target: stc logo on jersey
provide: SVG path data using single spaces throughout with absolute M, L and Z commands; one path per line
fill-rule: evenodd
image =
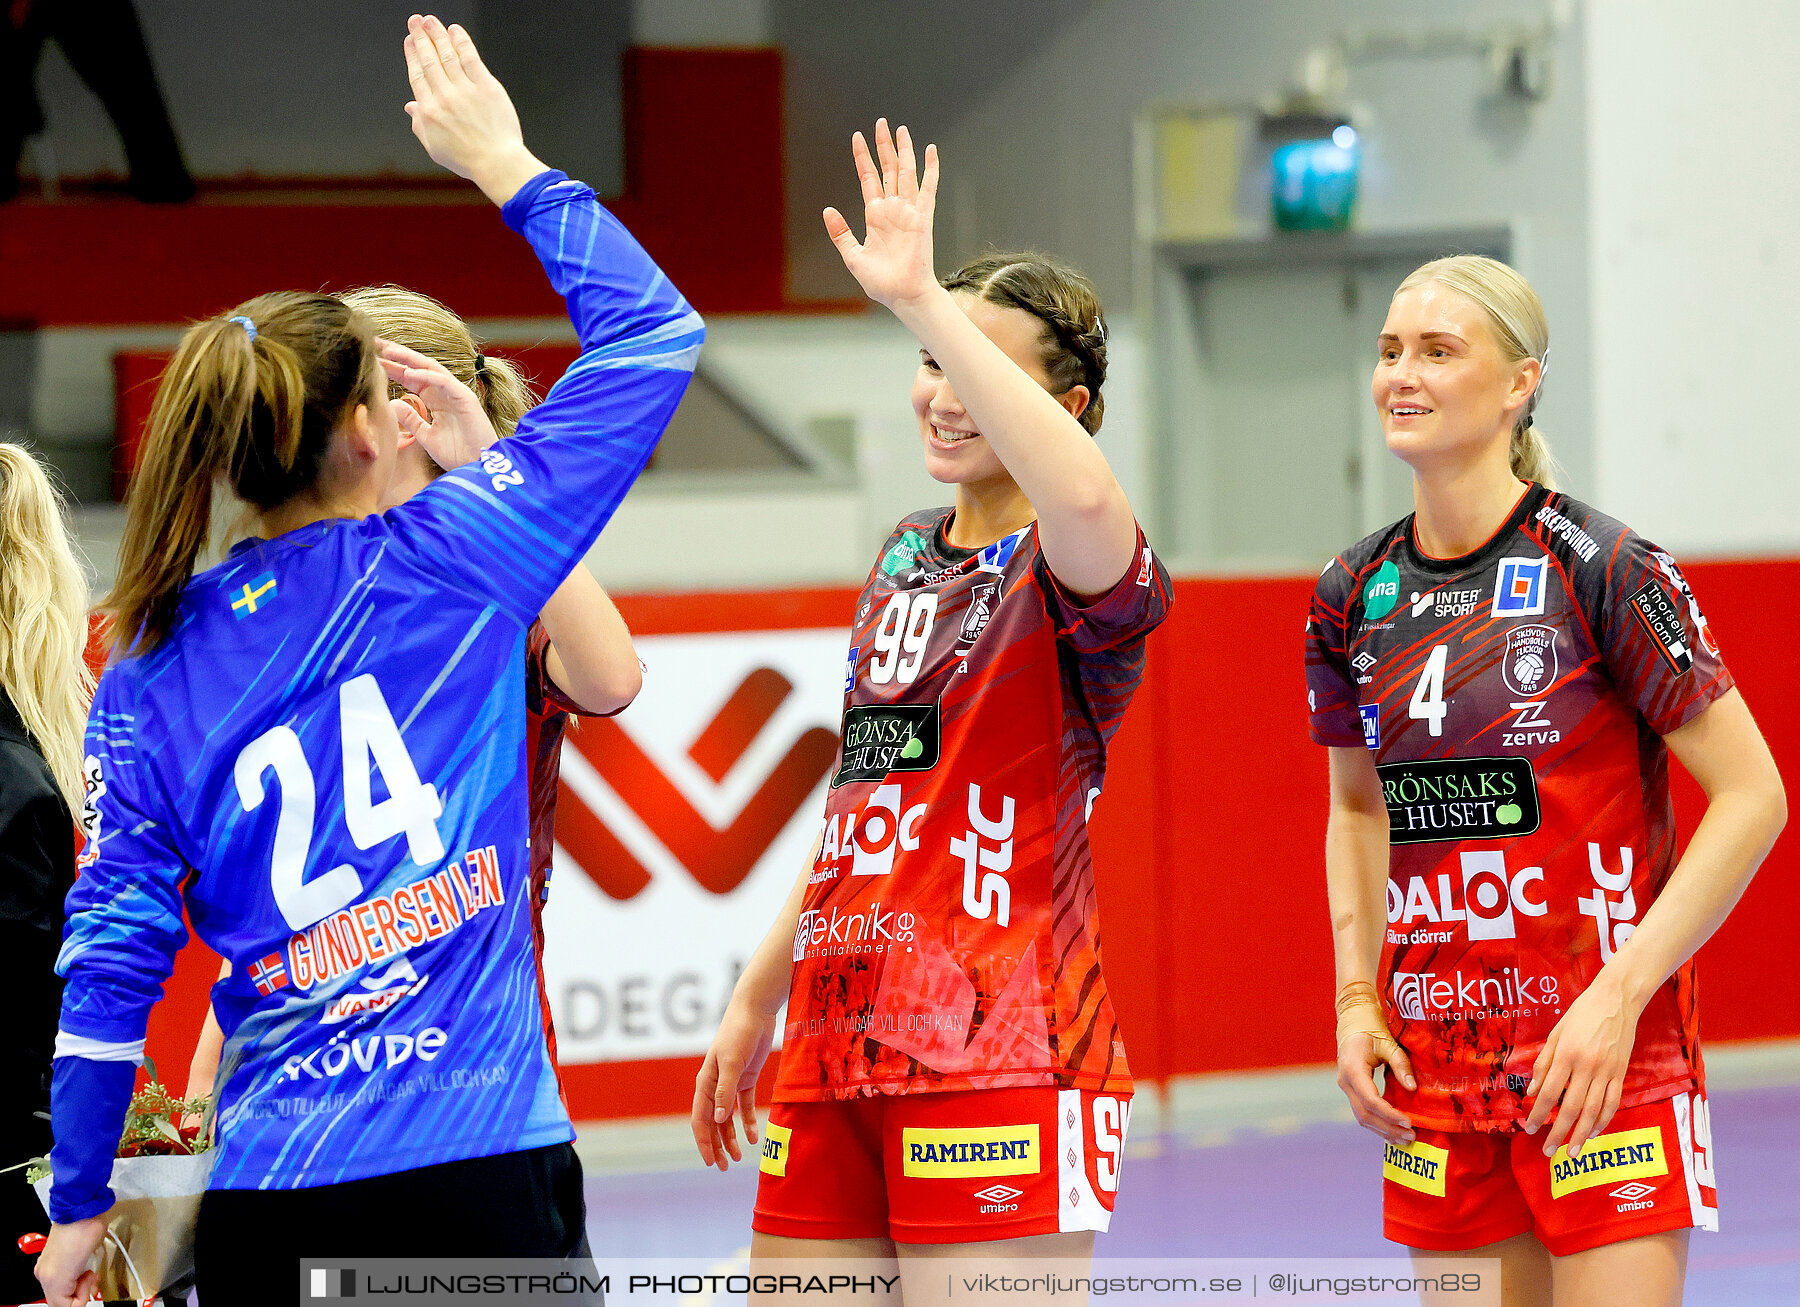
M 1463 921 L 1470 940 L 1516 939 L 1516 914 L 1532 917 L 1544 917 L 1549 907 L 1541 897 L 1535 899 L 1527 892 L 1535 885 L 1540 896 L 1545 870 L 1531 866 L 1509 876 L 1502 851 L 1478 851 L 1461 853 L 1460 896 L 1449 874 L 1437 874 L 1436 897 L 1426 876 L 1411 877 L 1404 890 L 1391 878 L 1387 885 L 1387 915 L 1390 926 L 1408 927 L 1421 920 L 1447 925 Z M 1389 930 L 1388 938 L 1391 943 L 1449 943 L 1455 932 L 1421 927 L 1411 930 Z
M 1544 556 L 1532 557 L 1507 557 L 1499 561 L 1491 616 L 1499 618 L 1543 615 L 1545 608 L 1549 559 Z

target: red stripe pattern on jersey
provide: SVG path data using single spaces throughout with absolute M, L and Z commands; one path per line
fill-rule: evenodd
M 907 517 L 892 532 L 862 593 L 847 665 L 845 711 L 822 837 L 794 942 L 794 972 L 776 1097 L 782 1101 L 1039 1085 L 1126 1092 L 1132 1084 L 1102 971 L 1087 815 L 1104 784 L 1106 749 L 1143 675 L 1146 636 L 1168 612 L 1170 581 L 1139 532 L 1137 560 L 1110 593 L 1083 607 L 1061 589 L 1041 557 L 1034 525 L 977 552 L 951 547 L 943 535 L 952 510 L 944 507 Z
M 1390 873 L 1380 980 L 1390 1027 L 1411 1056 L 1420 1085 L 1414 1094 L 1390 1078 L 1387 1096 L 1419 1125 L 1441 1129 L 1506 1129 L 1529 1113 L 1523 1094 L 1545 1036 L 1634 929 L 1674 868 L 1676 852 L 1665 737 L 1733 686 L 1703 615 L 1674 559 L 1621 524 L 1566 496 L 1532 485 L 1492 540 L 1465 558 L 1434 560 L 1418 549 L 1410 517 L 1337 556 L 1319 578 L 1307 628 L 1307 673 L 1312 736 L 1320 744 L 1373 750 L 1390 819 Z M 1691 961 L 1666 984 L 1643 1012 L 1622 1102 L 1629 1107 L 1700 1087 L 1703 1077 Z
M 529 784 L 528 802 L 530 869 L 529 889 L 534 948 L 542 1020 L 552 1067 L 557 1070 L 559 1090 L 563 1095 L 552 1014 L 543 969 L 545 943 L 542 916 L 551 877 L 562 743 L 570 715 L 592 716 L 558 687 L 548 671 L 547 659 L 553 645 L 540 620 L 528 627 L 526 654 L 527 753 Z

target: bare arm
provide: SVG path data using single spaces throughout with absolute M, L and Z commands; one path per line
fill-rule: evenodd
M 609 716 L 630 704 L 642 687 L 642 672 L 629 630 L 613 602 L 583 564 L 578 564 L 541 610 L 540 617 L 551 643 L 545 666 L 559 689 L 588 712 Z
M 860 133 L 853 136 L 853 151 L 865 203 L 865 241 L 857 242 L 844 218 L 834 209 L 825 210 L 826 230 L 865 292 L 891 309 L 942 368 L 972 419 L 1037 513 L 1040 548 L 1053 574 L 1070 590 L 1085 597 L 1106 594 L 1122 577 L 1135 559 L 1137 527 L 1130 504 L 1094 440 L 1075 419 L 1091 397 L 1079 386 L 1053 397 L 1019 367 L 966 316 L 937 281 L 932 267 L 932 231 L 938 175 L 937 147 L 927 146 L 923 178 L 919 174 L 909 132 L 902 126 L 896 143 L 882 119 L 877 125 L 878 169 Z
M 697 1079 L 690 1123 L 704 1164 L 727 1171 L 730 1161 L 742 1160 L 732 1116 L 734 1107 L 743 1124 L 745 1139 L 754 1145 L 758 1138 L 754 1098 L 757 1078 L 771 1048 L 777 1015 L 788 994 L 794 965 L 792 952 L 809 878 L 818 856 L 821 841 L 816 841 L 780 913 L 741 974 Z
M 1389 867 L 1388 815 L 1373 757 L 1366 748 L 1355 746 L 1329 749 L 1331 800 L 1326 842 L 1326 867 L 1337 976 L 1338 1080 L 1359 1123 L 1393 1142 L 1411 1142 L 1414 1137 L 1407 1116 L 1386 1102 L 1373 1081 L 1374 1068 L 1384 1065 L 1410 1088 L 1416 1087 L 1409 1058 L 1389 1032 L 1376 985 L 1386 923 L 1386 891 Z
M 1538 1095 L 1525 1127 L 1533 1133 L 1555 1114 L 1555 1122 L 1542 1147 L 1548 1156 L 1566 1141 L 1572 1155 L 1608 1125 L 1619 1103 L 1641 1012 L 1664 982 L 1708 940 L 1735 905 L 1784 826 L 1787 812 L 1784 788 L 1770 752 L 1741 695 L 1734 689 L 1664 739 L 1708 797 L 1707 809 L 1679 863 L 1634 933 L 1626 939 L 1552 1030 L 1537 1061 L 1527 1095 Z
M 1636 929 L 1605 967 L 1618 972 L 1625 996 L 1641 1011 L 1658 988 L 1712 936 L 1742 895 L 1785 825 L 1787 810 L 1784 787 L 1771 754 L 1741 695 L 1734 688 L 1690 722 L 1665 737 L 1670 749 L 1707 794 L 1708 806 L 1673 874 Z
M 185 1097 L 191 1098 L 212 1093 L 222 1052 L 223 1035 L 210 1002 L 189 1068 Z M 225 980 L 232 972 L 230 961 L 225 959 L 221 964 L 218 980 Z

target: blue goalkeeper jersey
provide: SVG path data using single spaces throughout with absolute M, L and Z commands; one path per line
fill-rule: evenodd
M 528 624 L 588 549 L 642 468 L 684 391 L 704 336 L 700 318 L 588 188 L 550 171 L 529 182 L 504 208 L 567 301 L 584 352 L 513 436 L 380 517 L 318 522 L 272 540 L 248 541 L 185 587 L 175 633 L 153 652 L 114 664 L 100 680 L 86 736 L 85 867 L 71 895 L 58 971 L 67 978 L 54 1073 L 53 1220 L 73 1221 L 111 1206 L 108 1178 L 149 1015 L 184 941 L 183 898 L 195 932 L 233 964 L 213 999 L 226 1039 L 218 1080 L 216 1188 L 306 1188 L 571 1140 L 546 1046 L 531 942 L 523 658 Z

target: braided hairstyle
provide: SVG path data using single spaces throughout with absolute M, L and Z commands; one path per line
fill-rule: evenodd
M 1042 359 L 1055 393 L 1062 394 L 1078 384 L 1086 387 L 1091 398 L 1078 420 L 1091 436 L 1099 431 L 1103 418 L 1102 388 L 1107 368 L 1107 339 L 1098 292 L 1087 277 L 1072 267 L 1044 255 L 1028 252 L 991 252 L 970 261 L 940 282 L 948 290 L 966 292 L 987 303 L 1020 309 L 1038 318 L 1043 325 Z

